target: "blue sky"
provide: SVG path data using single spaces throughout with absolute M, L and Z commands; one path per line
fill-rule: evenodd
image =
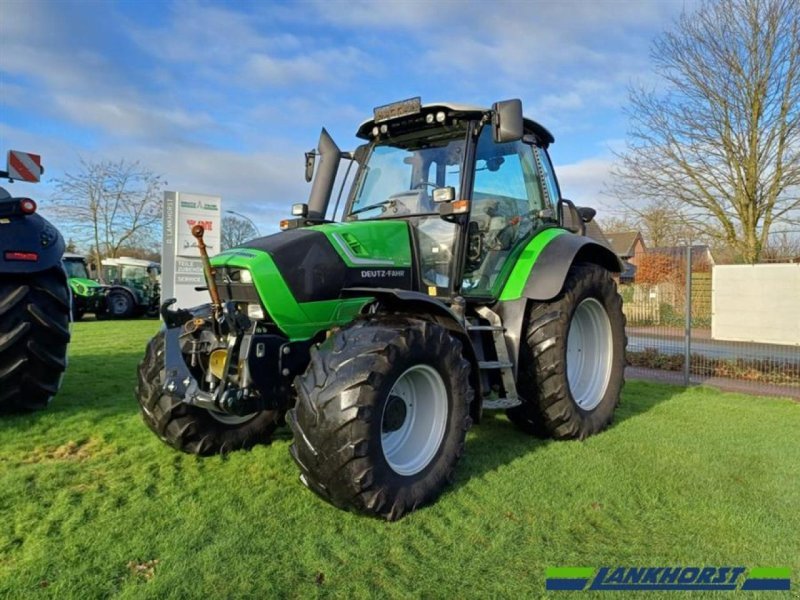
M 557 139 L 551 150 L 565 196 L 608 212 L 615 208 L 612 199 L 600 195 L 612 160 L 611 149 L 622 146 L 626 130 L 624 107 L 630 82 L 653 83 L 649 57 L 651 40 L 670 25 L 687 3 L 683 1 L 423 2 L 307 1 L 145 2 L 3 0 L 0 41 L 0 156 L 11 148 L 42 154 L 46 180 L 36 188 L 17 182 L 11 192 L 38 197 L 45 215 L 52 187 L 47 181 L 77 170 L 79 159 L 135 159 L 166 178 L 169 189 L 221 195 L 224 207 L 248 214 L 263 231 L 274 230 L 293 202 L 305 201 L 310 187 L 303 179 L 303 152 L 315 146 L 321 126 L 327 127 L 343 150 L 356 146 L 355 127 L 379 105 L 419 94 L 424 102 L 451 101 L 489 106 L 495 100 L 520 97 L 527 115 L 548 127 Z

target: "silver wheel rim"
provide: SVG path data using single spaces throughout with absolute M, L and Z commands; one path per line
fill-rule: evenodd
M 253 419 L 258 413 L 256 412 L 245 415 L 238 415 L 228 414 L 210 410 L 208 412 L 212 418 L 221 423 L 228 425 L 239 425 L 247 422 Z
M 113 297 L 112 302 L 112 311 L 116 314 L 122 314 L 127 310 L 129 302 L 126 298 L 118 294 Z
M 433 368 L 427 365 L 417 365 L 408 369 L 397 379 L 384 404 L 381 421 L 381 443 L 384 456 L 391 469 L 400 475 L 410 476 L 420 472 L 431 462 L 441 445 L 446 427 L 448 409 L 447 404 L 447 390 L 440 374 Z
M 567 378 L 571 394 L 577 405 L 584 410 L 592 410 L 601 402 L 607 389 L 612 369 L 613 357 L 613 337 L 609 317 L 603 305 L 596 298 L 587 298 L 580 303 L 573 314 L 568 333 L 566 357 Z

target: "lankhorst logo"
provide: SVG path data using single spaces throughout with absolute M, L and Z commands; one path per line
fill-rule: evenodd
M 589 568 L 548 568 L 546 574 L 546 589 L 554 591 L 581 591 L 586 590 L 603 591 L 648 590 L 701 591 L 721 590 L 764 591 L 783 591 L 790 590 L 790 568 L 748 568 L 739 566 L 713 566 L 663 567 L 611 567 Z

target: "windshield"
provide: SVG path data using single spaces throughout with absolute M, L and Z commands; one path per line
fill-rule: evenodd
M 64 266 L 67 272 L 68 277 L 73 278 L 83 278 L 88 279 L 89 277 L 85 264 L 82 260 L 64 260 Z
M 429 130 L 397 140 L 391 140 L 374 145 L 366 163 L 360 170 L 349 212 L 348 219 L 371 219 L 436 213 L 436 207 L 432 199 L 432 192 L 437 188 L 453 186 L 457 195 L 459 189 L 462 162 L 465 145 L 465 131 L 459 128 L 448 132 L 440 138 L 432 137 Z

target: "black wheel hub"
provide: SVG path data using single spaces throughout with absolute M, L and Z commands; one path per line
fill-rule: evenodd
M 387 402 L 384 412 L 382 424 L 382 431 L 385 433 L 396 431 L 403 425 L 407 415 L 407 408 L 405 402 L 400 396 L 394 395 L 390 395 Z

